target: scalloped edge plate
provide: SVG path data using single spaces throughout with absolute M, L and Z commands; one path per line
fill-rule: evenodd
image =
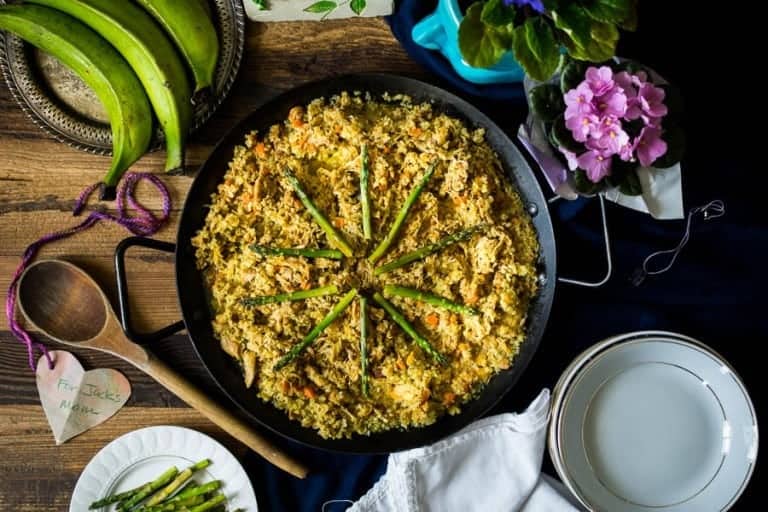
M 209 458 L 212 464 L 199 474 L 198 483 L 219 479 L 224 483 L 222 490 L 228 498 L 228 509 L 233 510 L 241 508 L 249 512 L 258 512 L 258 506 L 252 485 L 244 469 L 234 456 L 220 443 L 207 435 L 188 428 L 173 426 L 155 426 L 132 431 L 112 441 L 99 451 L 86 466 L 79 478 L 72 495 L 69 512 L 85 512 L 91 503 L 105 496 L 130 489 L 152 480 L 171 466 L 176 465 L 180 470 L 202 459 Z M 100 510 L 111 512 L 115 510 L 115 505 Z

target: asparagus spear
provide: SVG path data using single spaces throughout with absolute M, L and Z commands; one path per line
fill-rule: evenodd
M 413 188 L 397 215 L 389 231 L 385 237 L 372 253 L 367 258 L 371 264 L 375 264 L 386 252 L 396 237 L 405 220 L 410 209 L 416 201 L 427 182 L 433 174 L 436 168 L 436 162 L 431 164 L 418 184 Z
M 188 480 L 189 480 L 194 472 L 208 467 L 212 462 L 208 459 L 204 459 L 187 468 L 180 473 L 168 484 L 157 492 L 146 502 L 145 506 L 150 507 L 160 503 L 169 497 L 183 484 Z
M 209 510 L 226 501 L 224 494 L 219 493 L 214 496 L 208 500 L 201 504 L 189 509 L 189 512 L 204 512 Z
M 120 511 L 127 511 L 134 507 L 142 501 L 148 496 L 153 493 L 158 489 L 167 484 L 178 474 L 178 469 L 174 466 L 161 475 L 155 480 L 144 485 L 126 501 L 122 502 L 118 509 Z
M 407 253 L 393 261 L 375 268 L 373 274 L 377 276 L 404 266 L 414 261 L 422 259 L 450 245 L 470 239 L 476 233 L 484 227 L 481 225 L 466 229 L 446 236 L 436 242 L 429 244 L 414 251 Z
M 215 480 L 188 490 L 184 490 L 169 500 L 169 502 L 174 502 L 193 497 L 205 495 L 206 494 L 218 490 L 221 486 L 221 480 Z
M 278 361 L 274 367 L 275 371 L 279 370 L 290 363 L 313 342 L 321 333 L 325 329 L 339 316 L 352 301 L 358 292 L 355 288 L 346 293 L 342 298 L 332 309 L 300 342 L 293 346 L 289 352 Z
M 367 145 L 363 144 L 361 148 L 360 190 L 363 235 L 365 240 L 371 240 L 371 212 L 370 199 L 368 187 L 369 179 L 369 160 L 368 156 Z
M 248 306 L 257 306 L 271 303 L 293 301 L 303 300 L 309 298 L 338 294 L 338 288 L 334 285 L 329 285 L 312 289 L 266 296 L 259 296 L 241 299 L 241 304 Z
M 458 313 L 464 314 L 475 315 L 479 314 L 479 310 L 460 304 L 456 303 L 446 298 L 425 292 L 412 288 L 393 285 L 385 285 L 384 292 L 386 295 L 403 297 L 417 300 Z
M 419 334 L 415 329 L 399 311 L 378 292 L 376 292 L 373 297 L 374 299 L 407 334 L 426 352 L 435 359 L 439 364 L 447 364 L 447 359 L 429 343 L 429 341 Z
M 190 497 L 175 501 L 167 501 L 151 507 L 143 507 L 135 511 L 137 512 L 173 512 L 185 510 L 196 505 L 200 505 L 206 501 L 204 495 L 200 495 L 196 496 Z
M 284 171 L 285 177 L 293 188 L 302 203 L 312 216 L 317 223 L 325 232 L 332 244 L 336 246 L 345 256 L 352 257 L 352 248 L 334 228 L 316 206 L 306 193 L 298 180 L 288 167 Z
M 310 258 L 342 259 L 344 254 L 340 251 L 331 249 L 291 248 L 280 248 L 268 247 L 254 244 L 250 246 L 253 251 L 263 256 L 275 256 L 279 255 L 292 256 L 300 256 Z
M 144 487 L 145 483 L 144 485 L 138 487 L 118 494 L 114 494 L 101 499 L 94 502 L 89 506 L 89 509 L 96 509 L 101 508 L 114 503 L 127 500 Z
M 367 298 L 363 296 L 359 296 L 360 314 L 360 350 L 361 372 L 361 391 L 365 397 L 369 397 L 368 378 L 367 344 L 368 332 L 367 305 Z

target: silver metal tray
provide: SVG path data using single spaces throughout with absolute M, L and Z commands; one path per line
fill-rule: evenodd
M 0 69 L 14 98 L 35 124 L 59 140 L 79 149 L 93 153 L 106 155 L 111 154 L 112 138 L 107 116 L 101 104 L 93 92 L 73 73 L 54 58 L 25 43 L 16 36 L 0 31 Z M 195 107 L 191 130 L 195 131 L 207 121 L 220 105 L 230 90 L 239 69 L 243 53 L 245 34 L 245 15 L 241 0 L 209 0 L 213 20 L 218 33 L 220 50 L 214 83 L 214 96 L 211 102 Z M 158 128 L 153 138 L 152 149 L 159 149 L 163 139 L 162 131 Z M 5 4 L 7 0 L 0 0 L 0 4 Z

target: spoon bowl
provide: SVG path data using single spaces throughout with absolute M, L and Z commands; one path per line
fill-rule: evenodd
M 92 278 L 80 268 L 68 262 L 52 260 L 43 260 L 29 267 L 20 280 L 18 288 L 18 296 L 20 309 L 25 318 L 38 329 L 50 337 L 65 344 L 77 344 L 97 338 L 107 325 L 108 315 L 114 315 L 104 294 Z
M 246 423 L 221 406 L 184 379 L 143 347 L 129 340 L 123 331 L 114 311 L 100 286 L 82 269 L 71 263 L 59 260 L 41 260 L 28 267 L 21 277 L 18 286 L 18 302 L 20 311 L 29 323 L 49 337 L 66 345 L 89 348 L 113 354 L 136 366 L 231 435 L 245 444 L 272 463 L 299 478 L 304 478 L 307 473 L 306 468 L 273 446 Z

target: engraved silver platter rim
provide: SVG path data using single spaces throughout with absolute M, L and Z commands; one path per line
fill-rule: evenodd
M 112 155 L 112 137 L 109 125 L 95 121 L 74 110 L 52 94 L 39 79 L 29 46 L 15 35 L 0 31 L 0 70 L 14 99 L 34 124 L 58 140 L 80 150 L 95 154 Z M 241 64 L 245 40 L 245 14 L 241 0 L 210 0 L 211 12 L 219 39 L 219 56 L 214 81 L 212 100 L 206 104 L 195 107 L 190 133 L 194 133 L 213 115 L 231 90 Z M 153 137 L 150 150 L 154 151 L 162 147 L 163 134 L 158 126 Z M 11 2 L 0 0 L 0 5 Z

